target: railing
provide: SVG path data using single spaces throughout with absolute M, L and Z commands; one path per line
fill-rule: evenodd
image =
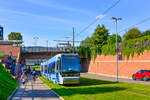
M 66 52 L 66 48 L 60 47 L 56 48 L 58 47 L 41 47 L 33 46 L 31 47 L 22 47 L 22 48 L 21 52 L 24 53 L 28 53 L 41 52 Z

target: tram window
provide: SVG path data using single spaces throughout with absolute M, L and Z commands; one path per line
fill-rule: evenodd
M 48 69 L 49 73 L 51 73 L 51 69 L 50 68 Z
M 49 67 L 47 65 L 47 70 L 49 74 L 50 72 L 49 71 Z
M 54 73 L 55 71 L 55 62 L 52 66 L 52 71 L 50 72 Z
M 56 72 L 58 75 L 59 71 L 59 62 L 57 60 L 57 67 Z
M 59 56 L 57 63 L 58 61 L 59 71 L 60 73 L 61 71 L 61 58 Z
M 45 69 L 45 73 L 47 73 L 47 67 L 46 65 L 44 71 Z

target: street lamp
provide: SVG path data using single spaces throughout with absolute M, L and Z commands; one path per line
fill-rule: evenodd
M 116 82 L 118 82 L 118 54 L 119 50 L 117 46 L 117 38 L 118 34 L 117 29 L 117 24 L 118 20 L 122 20 L 122 18 L 120 18 L 112 17 L 112 20 L 115 20 L 116 26 L 116 51 L 115 49 L 116 53 Z
M 46 40 L 47 52 L 47 61 L 48 59 L 48 40 Z
M 35 46 L 37 46 L 37 40 L 40 38 L 36 36 L 32 38 L 35 40 Z
M 47 58 L 46 58 L 48 61 L 48 40 L 46 40 L 47 50 Z M 47 65 L 47 72 L 49 72 L 48 67 Z
M 48 40 L 46 40 L 47 51 L 48 53 Z

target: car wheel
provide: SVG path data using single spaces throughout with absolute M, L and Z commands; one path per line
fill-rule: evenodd
M 132 79 L 135 80 L 136 80 L 135 76 L 133 74 Z
M 143 78 L 143 81 L 147 81 L 148 79 L 145 75 Z

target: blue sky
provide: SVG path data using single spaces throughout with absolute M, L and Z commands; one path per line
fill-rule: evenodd
M 55 46 L 56 44 L 57 43 L 52 40 L 67 40 L 72 38 L 64 38 L 67 37 L 71 37 L 72 35 L 72 27 L 76 28 L 75 29 L 75 34 L 78 34 L 80 31 L 94 20 L 95 20 L 97 16 L 101 14 L 117 0 L 0 0 L 0 23 L 4 28 L 4 35 L 5 39 L 6 39 L 9 33 L 12 32 L 21 32 L 23 36 L 25 46 L 34 45 L 34 41 L 33 37 L 37 36 L 38 37 L 39 37 L 37 44 L 41 46 L 45 46 L 46 44 L 46 40 L 49 40 L 49 46 Z M 115 31 L 115 25 L 113 20 L 111 20 L 111 16 L 120 17 L 124 19 L 118 23 L 118 31 L 126 28 L 134 24 L 135 24 L 144 19 L 150 17 L 150 11 L 149 13 L 150 8 L 149 3 L 150 5 L 150 0 L 121 0 L 119 4 L 114 8 L 109 11 L 103 19 L 101 19 L 94 24 L 88 29 L 79 35 L 75 36 L 75 40 L 81 41 L 82 40 L 88 36 L 90 36 L 93 34 L 94 30 L 98 24 L 104 24 L 111 34 L 116 32 Z M 138 28 L 142 31 L 149 29 L 150 29 L 150 20 L 142 24 L 135 26 Z M 123 33 L 118 34 L 122 35 L 126 32 L 121 32 Z

